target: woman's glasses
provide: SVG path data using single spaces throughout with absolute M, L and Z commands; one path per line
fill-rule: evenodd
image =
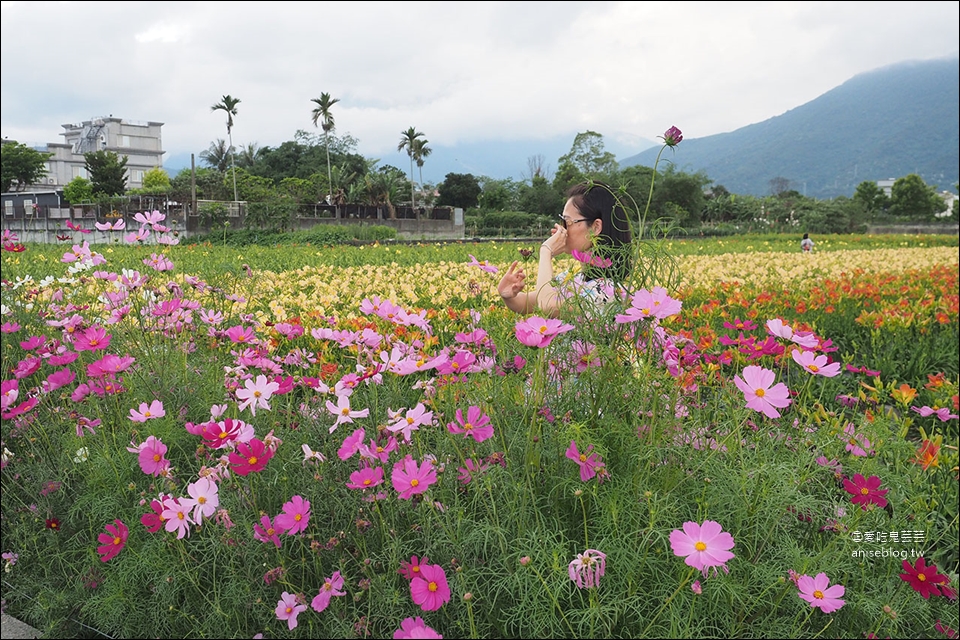
M 575 224 L 581 222 L 587 221 L 591 221 L 590 219 L 584 218 L 573 220 L 567 220 L 564 216 L 560 215 L 559 217 L 561 222 L 560 222 L 564 229 L 567 229 L 569 225 Z

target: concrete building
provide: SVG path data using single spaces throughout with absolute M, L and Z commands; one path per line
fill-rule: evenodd
M 89 178 L 86 172 L 84 154 L 97 151 L 110 151 L 127 158 L 127 189 L 142 188 L 144 174 L 151 169 L 162 166 L 162 157 L 165 152 L 162 147 L 161 129 L 164 123 L 129 121 L 111 116 L 99 117 L 77 124 L 63 124 L 64 143 L 48 143 L 46 152 L 54 154 L 48 162 L 48 172 L 42 187 L 48 190 L 60 190 L 78 176 Z

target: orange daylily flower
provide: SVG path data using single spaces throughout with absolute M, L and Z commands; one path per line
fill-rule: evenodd
M 939 462 L 939 453 L 942 441 L 942 435 L 938 435 L 931 440 L 927 439 L 923 440 L 921 445 L 914 456 L 910 461 L 921 465 L 924 471 L 928 470 L 929 468 L 938 466 Z
M 905 383 L 890 392 L 892 398 L 905 406 L 910 404 L 916 396 L 917 391 Z

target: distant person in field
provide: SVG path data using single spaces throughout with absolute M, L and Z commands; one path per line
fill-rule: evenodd
M 802 252 L 807 253 L 812 252 L 814 246 L 814 242 L 809 238 L 809 234 L 805 233 L 801 241 L 800 246 Z
M 631 270 L 630 250 L 631 234 L 626 212 L 608 185 L 592 181 L 573 186 L 567 192 L 567 200 L 558 224 L 553 225 L 550 236 L 541 244 L 535 286 L 531 291 L 525 291 L 525 272 L 516 260 L 507 269 L 498 286 L 498 291 L 505 305 L 515 312 L 522 314 L 538 313 L 546 317 L 558 317 L 562 296 L 558 287 L 563 277 L 555 277 L 552 259 L 563 254 L 572 254 L 582 262 L 582 270 L 574 276 L 572 289 L 579 295 L 602 304 L 608 302 L 612 288 L 623 281 Z

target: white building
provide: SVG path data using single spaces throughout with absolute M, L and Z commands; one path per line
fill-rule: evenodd
M 48 169 L 43 187 L 53 190 L 61 189 L 78 176 L 88 178 L 83 154 L 96 151 L 111 151 L 127 159 L 127 189 L 142 188 L 144 174 L 151 169 L 162 166 L 162 157 L 165 152 L 162 148 L 161 128 L 164 123 L 129 121 L 111 116 L 90 119 L 79 124 L 63 124 L 64 132 L 60 134 L 65 138 L 64 143 L 48 143 L 46 152 L 54 154 L 47 163 Z

